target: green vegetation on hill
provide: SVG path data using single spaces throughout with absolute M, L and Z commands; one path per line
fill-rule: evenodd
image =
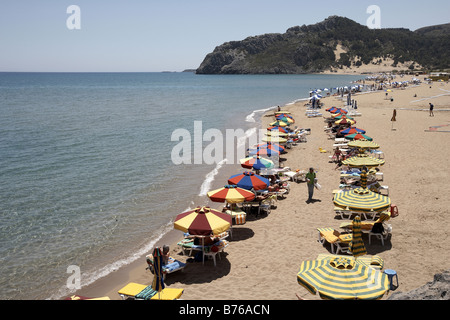
M 241 41 L 228 42 L 216 47 L 212 53 L 208 54 L 196 72 L 213 74 L 218 73 L 304 73 L 319 72 L 335 68 L 341 68 L 345 66 L 369 64 L 374 60 L 381 60 L 385 58 L 393 58 L 393 69 L 400 63 L 412 61 L 425 68 L 434 69 L 444 69 L 450 67 L 450 58 L 448 54 L 450 50 L 450 32 L 449 24 L 431 27 L 422 28 L 414 32 L 407 29 L 371 29 L 344 17 L 332 16 L 317 24 L 306 26 L 298 26 L 290 28 L 283 34 L 266 34 L 247 38 Z M 339 44 L 346 50 L 337 57 L 334 52 Z

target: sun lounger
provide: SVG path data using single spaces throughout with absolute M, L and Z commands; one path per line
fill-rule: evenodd
M 137 300 L 175 300 L 181 297 L 185 289 L 169 288 L 165 288 L 160 292 L 153 290 L 151 285 L 144 285 L 136 283 L 130 282 L 124 287 L 119 290 L 118 293 L 122 298 L 124 300 L 131 298 Z
M 336 253 L 342 252 L 349 253 L 348 245 L 352 239 L 352 234 L 343 234 L 336 230 L 328 227 L 329 228 L 317 228 L 319 236 L 317 241 L 321 244 L 330 243 L 332 253 Z M 336 247 L 336 252 L 335 252 L 334 247 Z
M 292 171 L 285 172 L 282 174 L 288 177 L 294 182 L 298 182 L 299 179 L 305 180 L 306 178 L 306 171 L 301 170 L 301 171 L 294 172 Z
M 169 262 L 166 264 L 162 266 L 163 276 L 166 277 L 166 275 L 177 271 L 181 271 L 185 268 L 186 264 L 181 262 L 182 261 L 177 260 L 172 257 L 169 257 Z M 146 259 L 148 266 L 148 268 L 153 274 L 154 272 L 153 255 L 148 255 L 147 254 Z

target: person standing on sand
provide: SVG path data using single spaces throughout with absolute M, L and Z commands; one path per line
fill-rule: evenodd
M 312 200 L 314 189 L 314 185 L 316 178 L 316 173 L 315 173 L 313 168 L 311 167 L 306 175 L 307 186 L 308 188 L 308 200 L 305 202 L 309 203 L 313 201 Z
M 434 109 L 434 105 L 431 103 L 429 103 L 430 116 L 434 116 L 433 109 Z

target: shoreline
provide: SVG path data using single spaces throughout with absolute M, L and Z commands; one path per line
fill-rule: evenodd
M 227 271 L 223 275 L 219 269 L 224 260 L 230 260 L 229 262 L 230 266 L 236 263 L 247 263 L 247 268 L 251 267 L 250 262 L 242 261 L 245 257 L 241 255 L 239 257 L 234 257 L 238 250 L 244 248 L 240 242 L 250 241 L 255 245 L 264 240 L 256 236 L 257 223 L 267 226 L 265 219 L 273 218 L 270 216 L 283 214 L 283 210 L 289 210 L 288 202 L 292 204 L 295 199 L 290 200 L 291 195 L 290 193 L 284 201 L 278 201 L 278 208 L 273 210 L 269 216 L 253 221 L 248 221 L 245 225 L 233 227 L 233 230 L 238 229 L 245 230 L 248 234 L 248 229 L 255 229 L 254 235 L 249 238 L 243 237 L 239 237 L 243 240 L 232 241 L 226 251 L 226 257 L 219 261 L 215 270 L 213 266 L 207 265 L 203 266 L 199 265 L 187 266 L 191 269 L 189 272 L 185 271 L 181 272 L 180 275 L 172 274 L 168 276 L 168 286 L 173 287 L 180 287 L 185 288 L 185 293 L 186 299 L 203 299 L 208 295 L 201 294 L 202 290 L 197 290 L 206 286 L 209 287 L 205 281 L 199 281 L 198 283 L 194 280 L 186 282 L 186 278 L 190 275 L 205 272 L 211 272 L 214 274 L 220 273 L 222 276 L 211 276 L 207 279 L 213 279 L 209 282 L 219 282 L 223 283 L 225 277 L 226 278 L 233 283 L 236 283 L 236 275 L 232 276 L 228 266 Z M 110 274 L 98 280 L 75 293 L 76 294 L 93 297 L 96 296 L 108 296 L 114 300 L 119 300 L 120 298 L 117 293 L 117 290 L 124 286 L 129 282 L 135 282 L 148 284 L 152 282 L 153 277 L 150 272 L 146 270 L 145 255 L 129 265 L 123 267 L 117 271 Z M 316 140 L 320 135 L 324 136 L 323 130 L 322 132 L 314 132 L 315 134 L 314 139 L 312 139 L 306 143 L 292 148 L 287 155 L 288 160 L 285 162 L 285 166 L 290 166 L 294 171 L 300 165 L 302 169 L 308 165 L 301 165 L 299 161 L 295 161 L 294 156 L 300 154 L 299 150 L 309 150 L 312 154 L 318 146 Z M 295 117 L 296 121 L 301 127 L 308 128 L 308 125 L 302 125 L 309 123 L 316 123 L 315 129 L 319 128 L 323 122 L 319 121 L 323 118 L 315 118 L 309 119 L 304 116 L 304 106 L 305 100 L 298 99 L 295 103 L 283 105 L 282 110 L 291 111 L 297 114 Z M 182 236 L 181 232 L 176 230 L 172 230 L 161 238 L 155 245 L 170 244 L 172 255 L 181 260 L 186 257 L 179 256 L 179 251 L 176 244 Z M 388 158 L 387 164 L 381 169 L 384 173 L 388 167 L 391 172 L 394 167 L 398 166 L 398 163 L 392 163 L 391 157 L 395 160 L 395 150 L 393 154 L 385 152 Z M 364 96 L 373 96 L 365 94 L 358 96 L 358 104 L 360 107 L 358 111 L 362 113 L 363 117 L 357 117 L 365 124 L 371 120 L 363 116 L 365 115 L 364 104 L 362 107 L 359 101 Z M 334 165 L 320 161 L 316 163 L 319 165 L 319 177 L 321 177 L 321 173 L 334 166 Z M 316 249 L 324 249 L 322 248 L 316 248 L 317 246 L 313 243 L 310 245 L 315 249 L 306 249 L 302 257 L 315 258 L 311 252 L 318 251 Z M 264 116 L 271 113 L 270 111 L 260 115 L 260 126 L 264 128 L 265 123 L 272 120 L 268 117 Z M 301 296 L 308 299 L 318 298 L 305 293 L 299 285 L 295 283 L 296 292 L 302 291 Z M 324 191 L 320 192 L 323 202 L 318 204 L 323 207 L 329 207 L 331 201 L 328 200 L 328 197 L 324 198 L 323 195 Z M 325 104 L 324 108 L 331 106 L 331 101 L 336 100 L 334 96 L 324 97 Z M 392 266 L 393 255 L 391 253 L 387 259 L 386 257 L 387 267 Z M 331 177 L 329 178 L 334 187 L 338 184 L 337 176 Z M 291 189 L 291 193 L 297 189 L 303 189 L 301 184 L 294 184 Z M 216 299 L 229 299 L 230 292 L 228 295 L 218 294 Z M 381 102 L 385 109 L 392 109 L 387 100 Z M 381 96 L 383 91 L 373 91 L 368 93 L 375 95 Z M 285 295 L 283 299 L 292 299 L 296 297 L 292 294 Z M 312 238 L 316 239 L 316 235 L 313 231 L 309 230 L 308 235 L 314 234 Z M 325 141 L 329 144 L 323 146 L 326 148 L 330 148 L 330 142 L 323 139 L 321 141 Z M 396 193 L 395 188 L 391 188 L 391 192 L 395 197 Z M 417 284 L 414 288 L 419 286 L 427 282 L 429 277 L 428 277 L 426 281 Z M 399 228 L 397 221 L 393 221 L 393 226 L 395 224 L 395 228 Z M 426 84 L 422 83 L 420 86 L 422 90 L 425 89 Z M 219 174 L 214 181 L 218 181 L 223 174 Z M 249 299 L 247 294 L 243 294 L 242 299 Z M 411 109 L 414 111 L 419 111 L 426 110 L 428 109 Z M 389 185 L 391 187 L 393 180 L 388 179 Z M 296 277 L 289 272 L 288 278 Z M 239 297 L 234 294 L 232 299 L 239 299 Z M 379 111 L 384 109 L 379 107 L 374 109 Z M 440 106 L 436 106 L 435 111 L 439 111 Z M 330 214 L 327 221 L 333 219 Z M 327 252 L 323 250 L 319 250 L 322 254 Z M 413 88 L 408 87 L 405 91 L 408 91 Z M 374 135 L 374 140 L 377 140 L 377 135 Z M 222 203 L 217 206 L 222 208 Z M 302 260 L 295 258 L 297 262 Z M 431 270 L 427 270 L 428 276 Z M 382 143 L 383 150 L 385 150 L 384 145 Z M 266 299 L 273 299 L 270 297 L 266 297 Z M 304 198 L 303 191 L 300 191 Z M 240 266 L 235 266 L 240 270 Z M 301 202 L 298 205 L 303 206 Z M 394 237 L 396 230 L 394 228 Z M 263 251 L 265 246 L 261 247 Z M 440 97 L 444 98 L 448 99 L 448 97 Z M 328 206 L 324 206 L 326 202 Z M 297 282 L 294 278 L 293 282 Z M 324 110 L 321 110 L 325 115 Z M 400 117 L 403 112 L 403 111 L 399 115 Z M 400 191 L 397 188 L 397 193 Z M 425 277 L 420 278 L 425 280 Z M 343 101 L 336 101 L 339 103 Z M 388 176 L 392 175 L 390 172 Z M 235 245 L 237 248 L 233 249 Z M 190 289 L 191 285 L 193 290 Z M 197 291 L 195 293 L 191 291 Z M 401 110 L 400 108 L 396 110 Z

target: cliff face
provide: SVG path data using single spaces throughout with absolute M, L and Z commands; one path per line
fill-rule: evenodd
M 448 32 L 435 37 L 428 37 L 424 31 L 415 33 L 406 29 L 370 29 L 346 18 L 333 16 L 317 24 L 306 26 L 298 26 L 290 28 L 283 34 L 266 34 L 247 38 L 241 41 L 227 42 L 215 48 L 213 52 L 209 53 L 196 71 L 199 74 L 295 74 L 321 72 L 333 68 L 339 68 L 371 63 L 375 58 L 389 57 L 394 60 L 393 69 L 398 62 L 413 61 L 423 66 L 438 67 L 448 67 L 450 63 L 446 53 L 450 49 Z M 336 57 L 337 46 L 345 48 L 345 52 Z M 434 54 L 430 60 L 430 53 Z

